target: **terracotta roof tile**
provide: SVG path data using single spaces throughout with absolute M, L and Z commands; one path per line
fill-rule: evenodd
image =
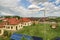
M 23 22 L 27 22 L 32 21 L 30 19 L 26 18 L 22 18 Z
M 5 27 L 3 26 L 6 25 L 6 22 L 1 22 L 0 24 L 0 28 L 1 28 Z
M 18 22 L 20 21 L 15 18 L 11 18 L 8 20 L 9 24 L 10 24 L 14 25 L 20 23 Z
M 10 25 L 14 25 L 24 22 L 29 22 L 31 20 L 27 18 L 22 18 L 18 19 L 14 18 L 6 18 L 4 19 L 3 19 L 5 23 L 4 24 L 8 23 Z

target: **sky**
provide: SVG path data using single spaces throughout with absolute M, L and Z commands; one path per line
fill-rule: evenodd
M 15 15 L 23 17 L 44 17 L 44 10 L 45 12 L 45 16 L 60 16 L 60 0 L 0 0 L 0 16 L 5 16 L 9 15 L 10 17 L 10 15 L 14 16 Z

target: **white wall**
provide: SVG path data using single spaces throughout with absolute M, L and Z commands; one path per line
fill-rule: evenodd
M 5 25 L 5 29 L 4 27 L 5 30 L 10 30 L 15 31 L 23 28 L 23 25 L 21 24 L 17 24 L 19 25 Z M 12 28 L 11 29 L 11 27 L 12 27 Z
M 16 30 L 16 29 L 15 25 L 5 25 L 5 28 L 3 29 L 8 30 Z M 9 27 L 9 28 L 8 29 L 8 27 Z M 11 27 L 12 27 L 12 28 L 11 29 Z
M 23 26 L 28 26 L 32 25 L 32 24 L 31 20 L 30 22 L 25 22 L 24 21 Z
M 4 31 L 4 29 L 2 28 L 0 28 L 1 31 L 0 36 L 3 35 Z

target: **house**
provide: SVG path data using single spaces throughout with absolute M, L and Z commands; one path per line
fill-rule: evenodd
M 33 25 L 34 24 L 39 24 L 39 19 L 41 18 L 35 17 L 37 18 L 31 17 L 30 19 Z
M 4 30 L 13 31 L 19 30 L 23 28 L 23 26 L 29 26 L 33 23 L 29 20 L 31 19 L 25 18 L 18 19 L 16 18 L 7 18 L 3 19 L 3 20 L 0 24 L 0 34 L 1 36 L 4 32 Z
M 32 25 L 32 21 L 28 18 L 22 18 L 23 26 L 28 26 Z
M 3 35 L 4 31 L 4 28 L 5 22 L 0 22 L 0 35 Z
M 5 29 L 6 30 L 11 31 L 15 31 L 23 28 L 22 24 L 21 24 L 20 20 L 18 20 L 15 18 L 7 18 L 2 20 L 4 21 L 0 23 L 0 35 L 3 35 Z
M 23 26 L 20 21 L 21 20 L 19 20 L 15 18 L 9 18 L 3 21 L 7 22 L 5 26 L 4 25 L 6 31 L 7 30 L 13 30 L 11 31 L 15 30 L 18 30 L 22 28 L 23 28 Z

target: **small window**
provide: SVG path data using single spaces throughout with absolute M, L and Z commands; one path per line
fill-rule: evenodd
M 5 29 L 5 26 L 4 27 Z
M 10 28 L 13 29 L 13 27 Z
M 16 25 L 16 30 L 18 30 L 17 26 Z
M 26 26 L 26 23 L 25 24 Z
M 0 29 L 0 33 L 1 35 L 1 31 Z

